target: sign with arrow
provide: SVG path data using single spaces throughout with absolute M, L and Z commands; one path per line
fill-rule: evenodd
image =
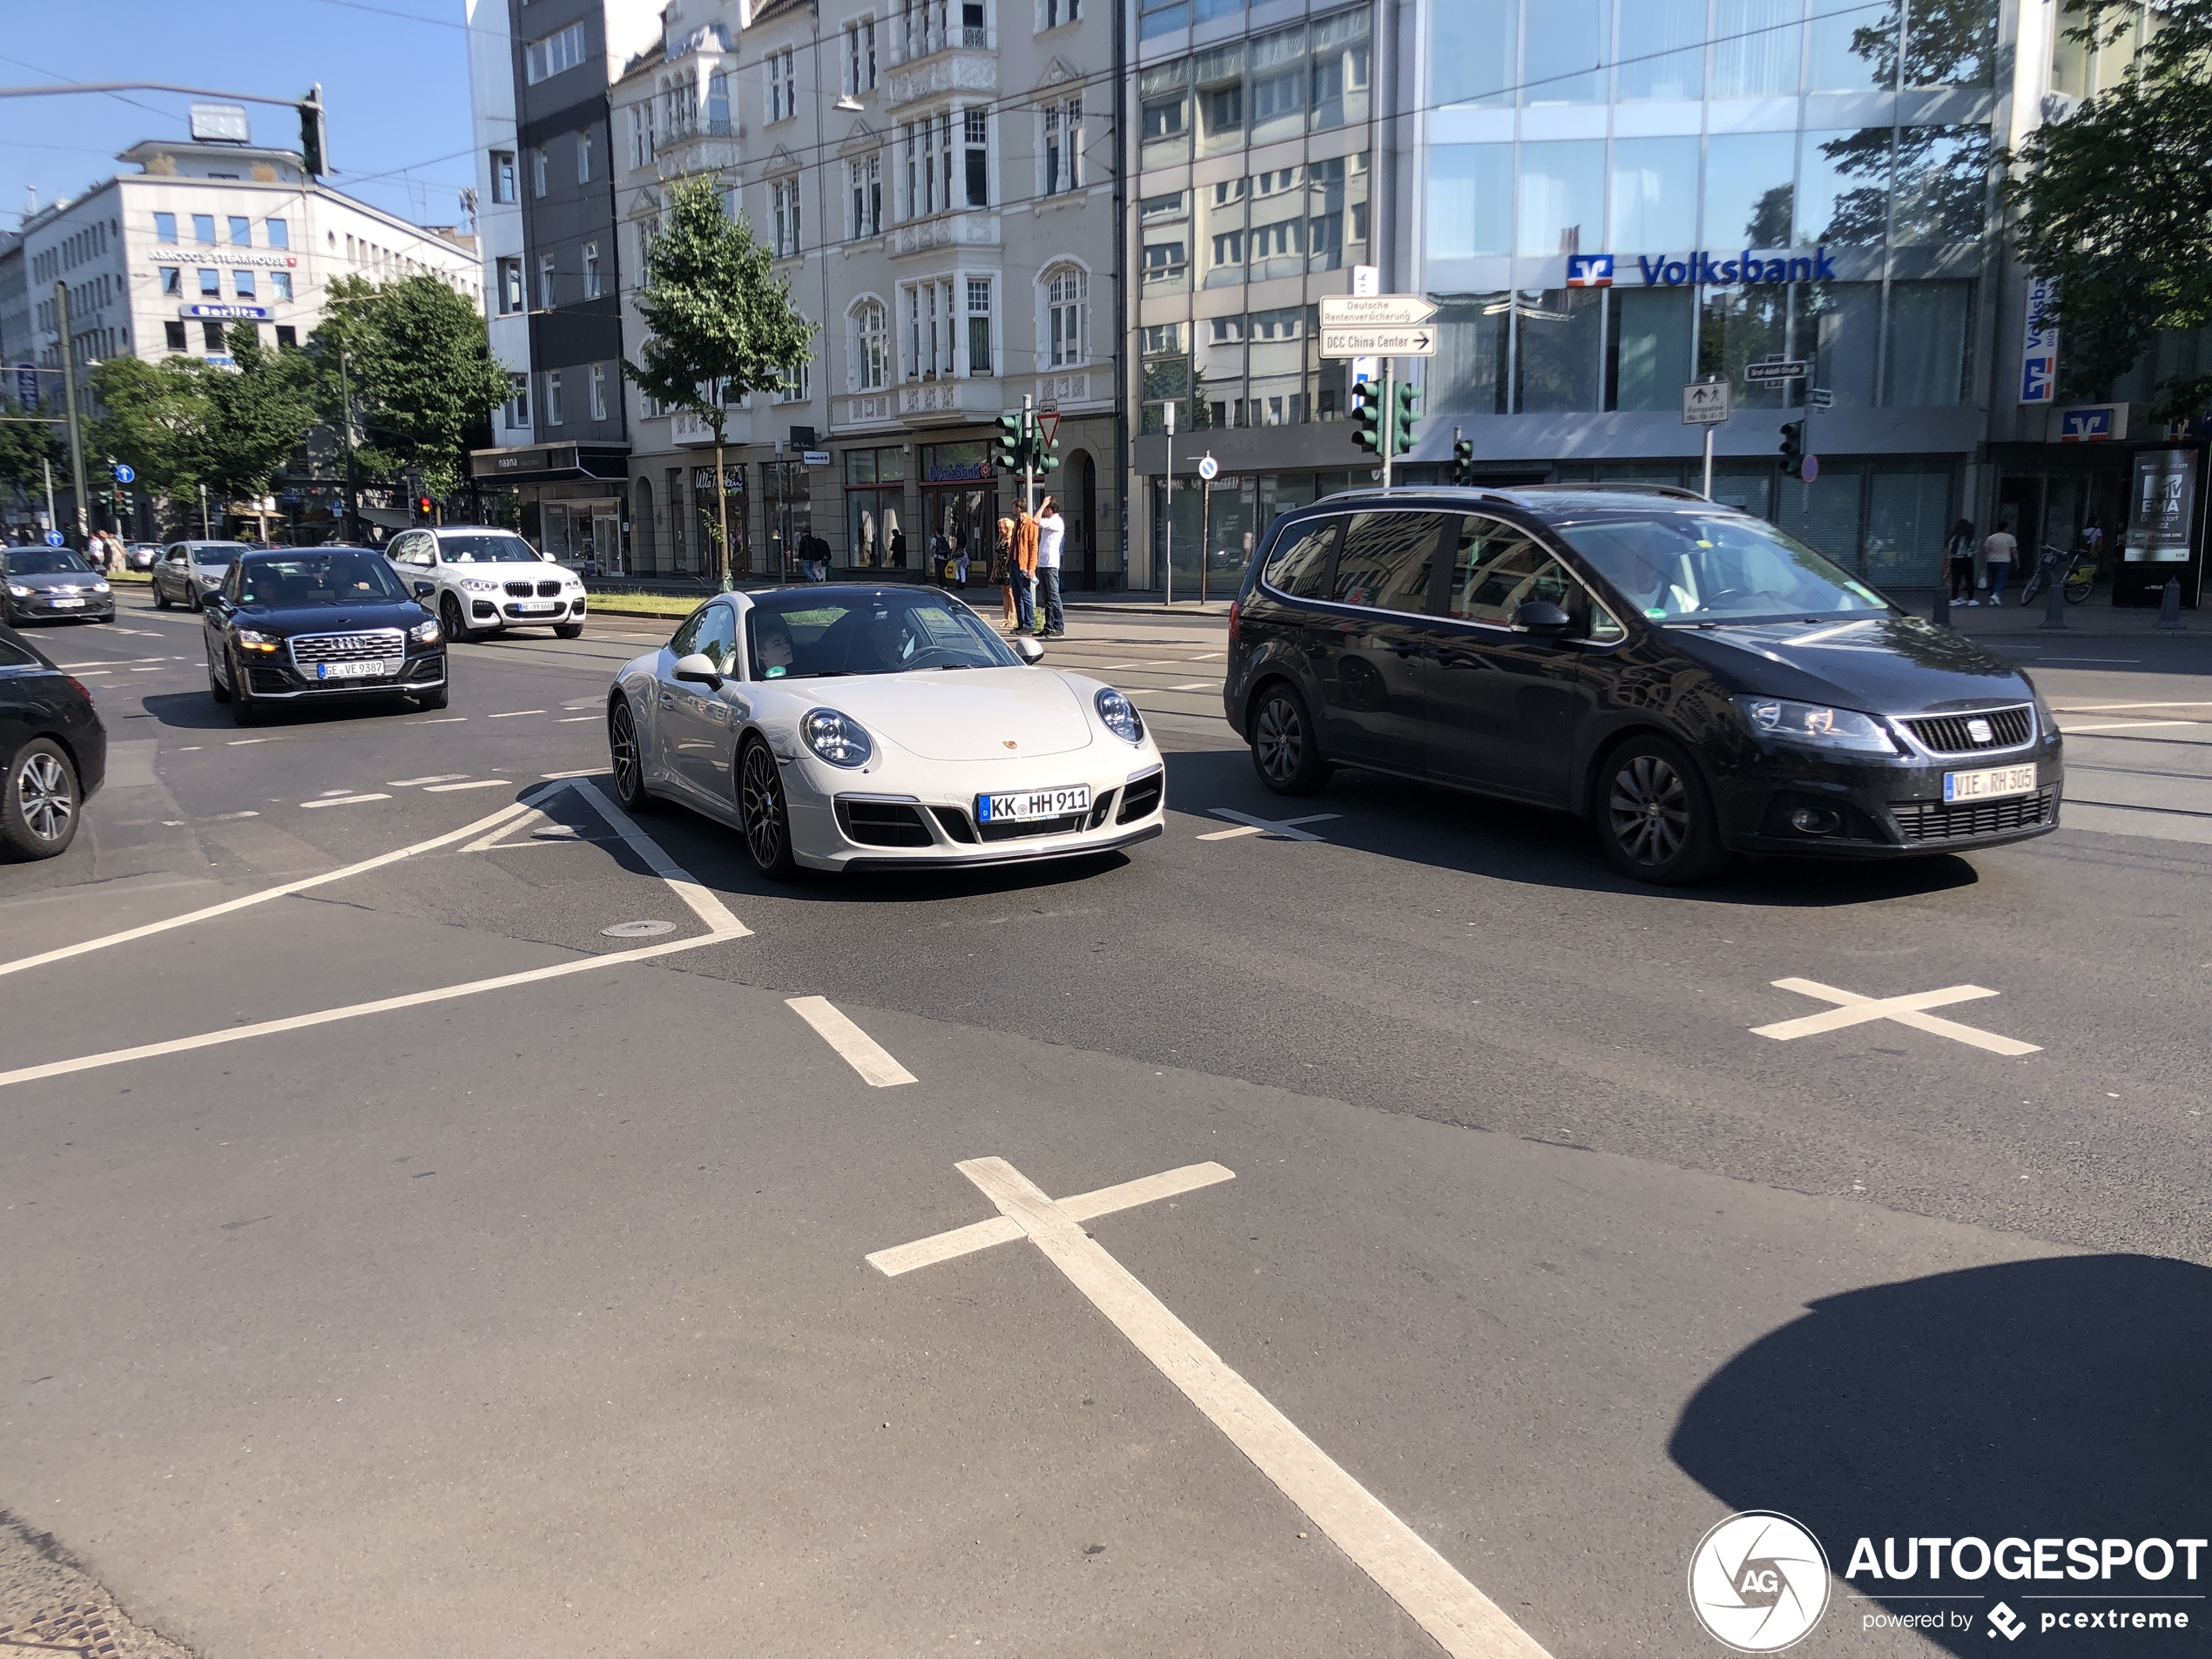
M 1726 421 L 1730 418 L 1732 408 L 1732 385 L 1726 381 L 1703 381 L 1686 384 L 1682 389 L 1682 420 L 1684 424 L 1712 425 Z
M 1437 330 L 1425 326 L 1403 327 L 1332 326 L 1323 324 L 1320 354 L 1326 359 L 1354 359 L 1363 357 L 1432 357 L 1437 354 Z
M 129 465 L 118 462 L 113 465 L 113 475 L 117 482 L 127 485 L 134 482 L 136 476 L 135 470 Z
M 1319 300 L 1319 325 L 1325 329 L 1348 327 L 1406 328 L 1430 321 L 1438 313 L 1436 303 L 1417 293 L 1325 296 Z

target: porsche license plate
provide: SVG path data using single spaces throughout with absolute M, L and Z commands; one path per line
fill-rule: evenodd
M 1975 771 L 1946 772 L 1944 779 L 1944 800 L 1948 803 L 1997 799 L 2035 792 L 2037 786 L 2037 770 L 2033 764 Z
M 979 822 L 1033 821 L 1066 817 L 1087 812 L 1090 805 L 1089 786 L 1076 786 L 1060 788 L 1008 793 L 979 795 L 976 805 L 976 816 Z
M 400 664 L 387 658 L 354 661 L 327 662 L 316 664 L 316 678 L 323 680 L 374 678 L 388 677 L 398 672 Z

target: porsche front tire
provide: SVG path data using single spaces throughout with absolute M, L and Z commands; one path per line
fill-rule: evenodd
M 745 745 L 738 765 L 739 815 L 747 856 L 761 875 L 776 881 L 787 881 L 794 878 L 799 867 L 792 850 L 790 812 L 778 761 L 765 742 L 755 737 Z
M 637 814 L 651 811 L 655 801 L 646 788 L 643 771 L 643 753 L 631 711 L 626 700 L 617 699 L 611 705 L 609 713 L 610 755 L 618 802 L 626 813 Z

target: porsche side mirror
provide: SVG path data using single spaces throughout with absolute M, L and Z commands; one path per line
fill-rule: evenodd
M 418 581 L 413 584 L 413 591 L 415 597 L 419 599 L 429 597 L 435 594 L 435 588 L 433 583 Z
M 724 682 L 724 678 L 709 658 L 703 653 L 695 652 L 678 658 L 671 667 L 672 677 L 678 680 L 704 684 L 711 689 L 719 690 Z
M 1532 600 L 1522 603 L 1512 615 L 1509 625 L 1513 631 L 1544 637 L 1557 637 L 1565 634 L 1572 625 L 1570 617 L 1561 607 L 1548 601 Z
M 1033 665 L 1041 661 L 1045 655 L 1043 644 L 1033 637 L 1025 635 L 1016 638 L 1013 643 L 1014 651 L 1025 664 Z

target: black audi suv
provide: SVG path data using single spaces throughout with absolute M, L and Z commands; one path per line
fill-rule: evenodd
M 218 703 L 228 703 L 239 725 L 252 725 L 266 707 L 279 703 L 403 694 L 422 708 L 443 708 L 448 704 L 447 652 L 439 624 L 406 590 L 382 556 L 370 550 L 287 550 L 244 553 L 232 563 L 222 583 L 205 601 L 205 640 L 211 693 Z

